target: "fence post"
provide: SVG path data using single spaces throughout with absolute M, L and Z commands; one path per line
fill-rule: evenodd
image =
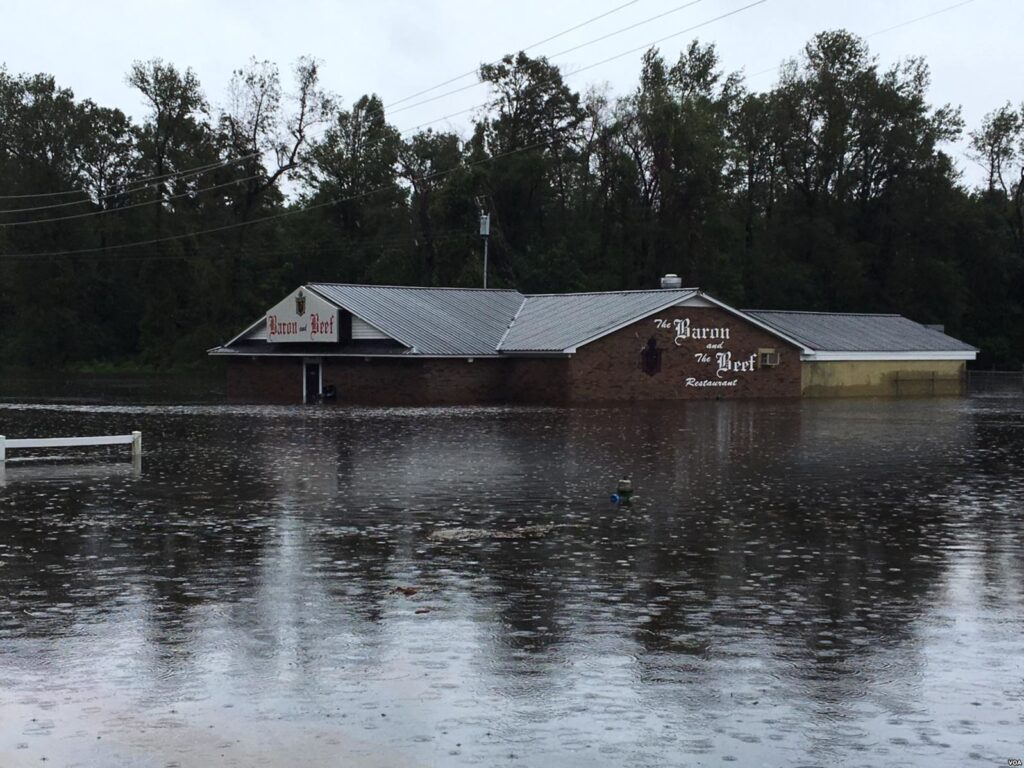
M 132 440 L 131 449 L 133 458 L 141 457 L 142 453 L 142 435 L 141 431 L 132 431 Z

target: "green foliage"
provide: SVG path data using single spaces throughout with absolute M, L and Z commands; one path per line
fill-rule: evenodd
M 403 136 L 387 119 L 380 97 L 366 94 L 347 107 L 320 86 L 318 61 L 300 58 L 285 84 L 275 63 L 252 60 L 234 73 L 222 109 L 212 111 L 194 72 L 157 60 L 134 63 L 127 78 L 148 108 L 142 122 L 75 96 L 46 75 L 13 75 L 0 67 L 0 310 L 0 365 L 149 370 L 196 364 L 207 349 L 234 334 L 297 283 L 317 280 L 432 285 L 480 285 L 482 267 L 477 222 L 481 205 L 492 215 L 489 284 L 532 292 L 650 288 L 662 273 L 673 272 L 739 306 L 899 313 L 936 324 L 983 348 L 981 365 L 1020 367 L 1024 357 L 1024 107 L 1000 106 L 969 134 L 973 153 L 988 173 L 983 189 L 966 189 L 943 148 L 964 131 L 958 109 L 928 103 L 929 71 L 919 58 L 882 70 L 862 39 L 840 31 L 815 35 L 767 93 L 748 93 L 737 75 L 722 72 L 715 47 L 694 42 L 673 62 L 654 49 L 644 55 L 637 87 L 617 99 L 599 90 L 576 93 L 552 63 L 520 53 L 480 68 L 492 96 L 467 138 L 434 129 Z M 150 240 L 162 242 L 107 250 L 108 246 Z M 16 197 L 69 189 L 74 195 Z M 99 249 L 72 257 L 59 251 Z

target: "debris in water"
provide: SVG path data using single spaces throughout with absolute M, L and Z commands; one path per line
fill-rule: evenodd
M 617 491 L 611 495 L 610 499 L 612 503 L 623 505 L 629 505 L 634 498 L 631 479 L 626 478 L 618 480 Z
M 431 540 L 443 542 L 452 541 L 471 541 L 483 539 L 497 539 L 504 540 L 534 538 L 546 535 L 557 527 L 554 523 L 521 526 L 508 530 L 479 529 L 467 528 L 451 528 L 435 530 L 428 535 Z

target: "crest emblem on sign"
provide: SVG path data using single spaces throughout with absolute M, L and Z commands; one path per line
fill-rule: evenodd
M 300 291 L 295 298 L 295 310 L 297 315 L 301 317 L 305 314 L 306 306 L 306 295 Z

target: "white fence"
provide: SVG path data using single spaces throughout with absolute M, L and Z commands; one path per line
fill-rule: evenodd
M 0 469 L 5 465 L 7 451 L 14 449 L 30 449 L 118 445 L 130 445 L 133 460 L 141 457 L 142 449 L 142 433 L 134 430 L 131 434 L 125 435 L 78 437 L 37 438 L 27 438 L 9 439 L 0 434 Z

